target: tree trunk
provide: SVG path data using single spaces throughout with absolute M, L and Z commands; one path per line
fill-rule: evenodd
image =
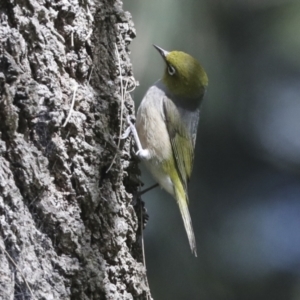
M 132 89 L 133 81 L 127 46 L 135 34 L 130 14 L 124 12 L 119 0 L 63 0 L 59 1 L 41 0 L 0 0 L 0 22 L 0 173 L 0 299 L 150 299 L 145 270 L 141 257 L 140 237 L 138 233 L 138 218 L 132 203 L 133 195 L 137 191 L 139 173 L 136 162 L 131 155 L 131 139 L 122 140 L 118 146 L 120 126 L 123 132 L 126 127 L 126 115 L 134 113 L 134 104 L 129 94 L 124 91 L 126 87 Z M 122 93 L 125 105 L 122 110 Z

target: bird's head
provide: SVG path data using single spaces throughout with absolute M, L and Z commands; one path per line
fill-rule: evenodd
M 203 68 L 197 60 L 188 54 L 180 51 L 171 51 L 169 52 L 155 45 L 154 46 L 163 58 L 166 64 L 165 71 L 162 80 L 165 85 L 170 92 L 175 96 L 186 98 L 194 98 L 203 97 L 206 88 L 208 84 L 208 79 L 206 73 Z

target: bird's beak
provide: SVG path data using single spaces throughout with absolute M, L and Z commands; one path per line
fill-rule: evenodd
M 156 45 L 153 45 L 158 51 L 160 53 L 164 60 L 166 59 L 166 57 L 169 53 L 169 52 L 163 49 Z

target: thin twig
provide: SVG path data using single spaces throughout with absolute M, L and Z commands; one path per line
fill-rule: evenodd
M 10 255 L 2 246 L 1 244 L 0 247 L 2 250 L 7 256 L 11 262 L 19 272 L 25 283 L 27 287 L 30 292 L 31 295 L 34 300 L 36 299 L 31 288 L 30 287 L 23 273 L 17 265 L 14 260 Z
M 92 28 L 87 35 L 85 39 L 86 42 L 91 36 L 93 32 Z
M 91 77 L 93 71 L 94 65 L 92 65 L 88 79 L 87 83 L 88 82 L 89 84 Z
M 128 82 L 128 80 L 126 81 L 125 90 L 124 92 L 123 87 L 123 82 L 121 65 L 120 56 L 118 51 L 117 44 L 115 44 L 115 51 L 118 62 L 119 74 L 121 90 L 121 110 L 120 123 L 120 127 L 118 140 L 117 147 L 119 149 L 121 137 L 122 130 L 123 124 L 123 118 L 124 100 L 124 95 L 126 95 L 126 91 Z M 109 172 L 114 163 L 118 153 L 116 152 L 112 161 L 106 172 L 107 173 Z
M 71 47 L 74 48 L 74 32 L 72 29 L 71 34 Z
M 68 116 L 67 117 L 62 127 L 65 127 L 69 120 L 72 114 L 75 101 L 75 97 L 78 87 L 78 86 L 76 83 L 74 86 L 73 96 L 71 105 Z
M 125 88 L 123 97 L 124 97 L 121 102 L 121 109 L 120 124 L 119 135 L 118 139 L 117 148 L 119 149 L 121 138 L 122 133 L 123 121 L 123 116 L 124 104 L 125 98 L 124 100 L 126 93 L 128 84 L 128 80 L 126 80 Z
M 138 85 L 136 80 L 135 80 L 133 76 L 130 77 L 126 80 L 130 79 L 131 81 L 132 83 L 133 81 L 133 87 L 132 88 L 127 90 L 127 93 L 130 93 L 134 91 L 137 86 Z
M 141 231 L 141 239 L 142 249 L 143 263 L 145 270 L 145 278 L 146 284 L 148 288 L 147 295 L 147 300 L 151 298 L 149 294 L 150 289 L 147 276 L 146 260 L 145 255 L 144 237 L 143 234 L 143 212 L 141 208 L 141 201 L 139 198 L 140 207 L 141 211 L 140 216 L 141 223 L 140 221 Z
M 117 44 L 115 44 L 115 51 L 118 62 L 119 74 L 121 90 L 121 101 L 120 124 L 119 135 L 117 145 L 117 149 L 119 149 L 120 145 L 121 138 L 122 134 L 123 122 L 123 115 L 125 98 L 126 94 L 131 92 L 136 88 L 137 84 L 133 77 L 129 77 L 125 79 L 126 81 L 125 88 L 123 88 L 123 81 L 121 65 L 120 56 L 118 51 Z M 118 153 L 116 153 L 113 158 L 111 163 L 106 172 L 107 173 L 108 173 L 115 162 Z M 127 89 L 129 80 L 131 80 L 133 83 L 133 87 L 129 90 Z

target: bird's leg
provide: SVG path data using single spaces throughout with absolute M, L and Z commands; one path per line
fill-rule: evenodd
M 146 160 L 150 158 L 149 152 L 147 149 L 143 149 L 138 136 L 136 129 L 134 125 L 131 121 L 131 116 L 127 116 L 127 121 L 129 125 L 127 129 L 125 131 L 121 138 L 124 139 L 126 138 L 132 133 L 136 143 L 138 150 L 136 153 L 137 156 L 141 159 L 142 159 Z M 158 186 L 160 185 L 157 183 L 142 191 L 138 192 L 138 195 L 139 197 L 149 191 Z
M 150 159 L 150 154 L 148 149 L 143 149 L 135 127 L 131 120 L 131 116 L 127 116 L 127 121 L 129 125 L 125 132 L 122 136 L 122 139 L 124 139 L 128 137 L 131 131 L 131 133 L 132 133 L 137 146 L 138 150 L 136 153 L 136 154 L 139 158 L 143 160 L 147 160 Z
M 139 196 L 141 196 L 151 190 L 159 186 L 159 184 L 157 183 L 139 192 L 138 193 Z

